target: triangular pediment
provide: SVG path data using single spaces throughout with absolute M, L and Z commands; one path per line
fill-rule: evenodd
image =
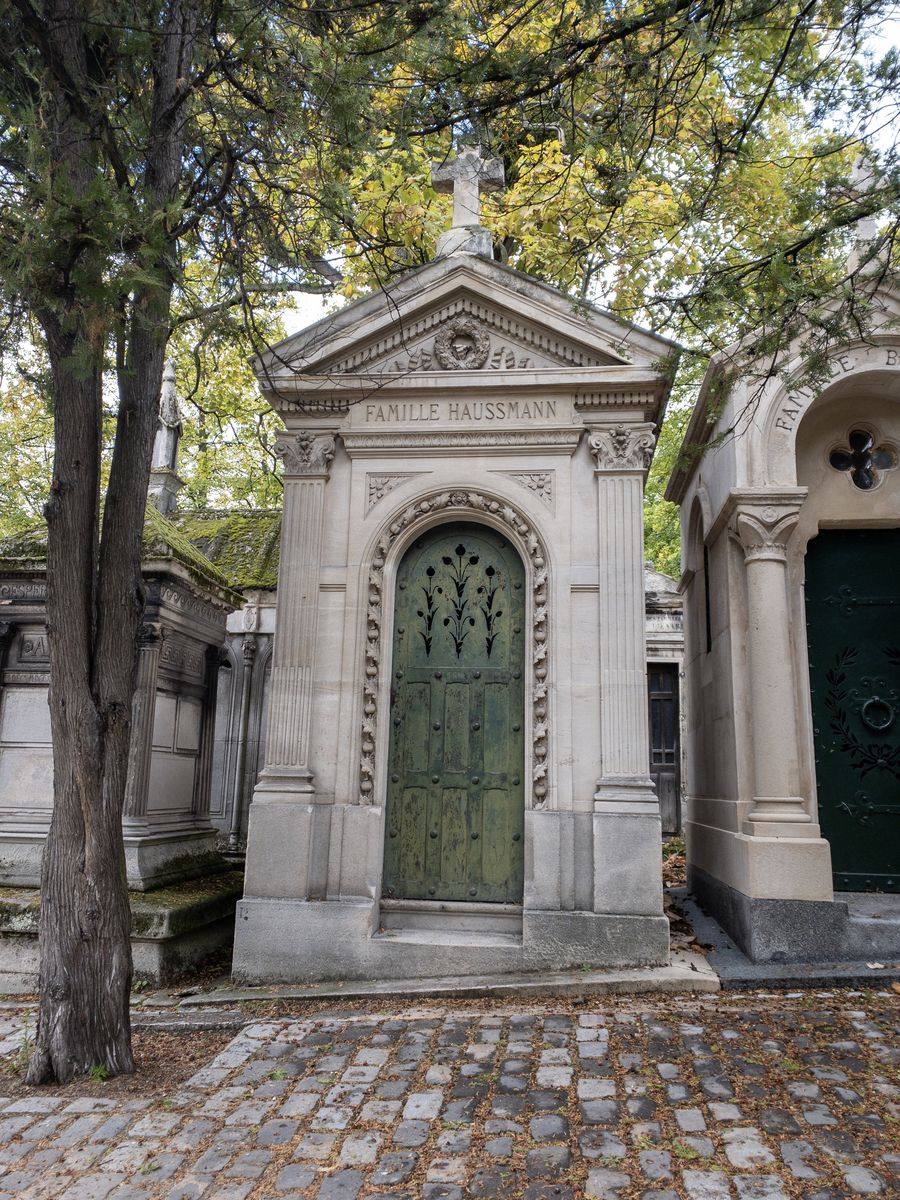
M 266 391 L 287 377 L 398 377 L 448 371 L 506 372 L 655 366 L 674 348 L 670 341 L 616 319 L 612 314 L 588 305 L 578 304 L 558 290 L 486 258 L 460 253 L 436 260 L 404 275 L 386 289 L 356 301 L 339 312 L 292 336 L 258 359 L 255 368 Z

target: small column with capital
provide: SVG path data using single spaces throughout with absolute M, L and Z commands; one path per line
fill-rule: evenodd
M 732 493 L 736 503 L 729 530 L 744 550 L 748 613 L 747 648 L 753 727 L 752 741 L 754 776 L 753 806 L 748 814 L 744 832 L 757 836 L 788 838 L 818 838 L 819 830 L 799 793 L 798 733 L 787 577 L 787 546 L 799 519 L 799 510 L 808 489 L 796 488 L 774 494 L 766 491 Z
M 312 693 L 316 659 L 320 570 L 324 524 L 325 489 L 335 449 L 335 437 L 330 434 L 305 432 L 281 436 L 276 449 L 284 463 L 284 510 L 278 583 L 278 622 L 275 637 L 265 767 L 257 784 L 256 792 L 313 794 L 315 790 L 309 761 Z
M 649 744 L 646 669 L 643 535 L 643 488 L 655 444 L 654 427 L 648 423 L 621 424 L 592 428 L 588 444 L 596 464 L 600 572 L 598 606 L 600 645 L 600 738 L 602 773 L 594 796 L 594 909 L 599 912 L 654 916 L 662 915 L 661 826 L 658 802 L 649 773 Z

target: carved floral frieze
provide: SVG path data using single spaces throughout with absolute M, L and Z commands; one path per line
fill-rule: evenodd
M 545 546 L 531 524 L 512 505 L 479 491 L 453 490 L 415 501 L 396 516 L 378 541 L 368 580 L 360 767 L 360 801 L 366 805 L 374 802 L 379 691 L 384 652 L 384 569 L 391 547 L 410 526 L 438 512 L 478 516 L 489 515 L 515 532 L 525 545 L 531 568 L 532 607 L 531 626 L 532 679 L 531 762 L 533 808 L 543 808 L 547 801 L 548 715 L 548 562 Z

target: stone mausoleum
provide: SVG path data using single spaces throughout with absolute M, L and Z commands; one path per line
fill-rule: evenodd
M 668 925 L 662 909 L 659 802 L 649 773 L 642 505 L 643 487 L 669 385 L 672 344 L 493 261 L 489 234 L 478 223 L 478 191 L 500 166 L 466 150 L 436 178 L 454 189 L 454 227 L 441 239 L 436 259 L 280 344 L 256 363 L 260 387 L 286 425 L 281 442 L 285 489 L 265 758 L 250 810 L 244 898 L 238 906 L 233 969 L 244 980 L 435 976 L 577 965 L 658 964 L 668 960 Z
M 667 495 L 682 505 L 685 624 L 688 881 L 694 894 L 753 960 L 891 960 L 900 953 L 900 592 L 900 295 L 880 286 L 870 297 L 875 326 L 866 337 L 832 346 L 825 379 L 810 383 L 800 337 L 774 365 L 743 361 L 738 350 L 714 358 L 686 435 L 686 445 L 706 448 L 672 477 Z

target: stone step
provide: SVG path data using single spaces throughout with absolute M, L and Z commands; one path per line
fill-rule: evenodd
M 428 901 L 382 900 L 380 907 L 380 926 L 386 930 L 402 930 L 419 929 L 442 930 L 449 926 L 456 930 L 508 933 L 521 938 L 522 924 L 522 905 L 500 904 L 448 903 Z
M 437 945 L 478 948 L 516 949 L 521 946 L 521 934 L 470 929 L 454 925 L 450 926 L 446 924 L 440 928 L 423 928 L 411 927 L 387 929 L 374 935 L 372 941 L 389 940 L 400 944 L 433 946 Z

